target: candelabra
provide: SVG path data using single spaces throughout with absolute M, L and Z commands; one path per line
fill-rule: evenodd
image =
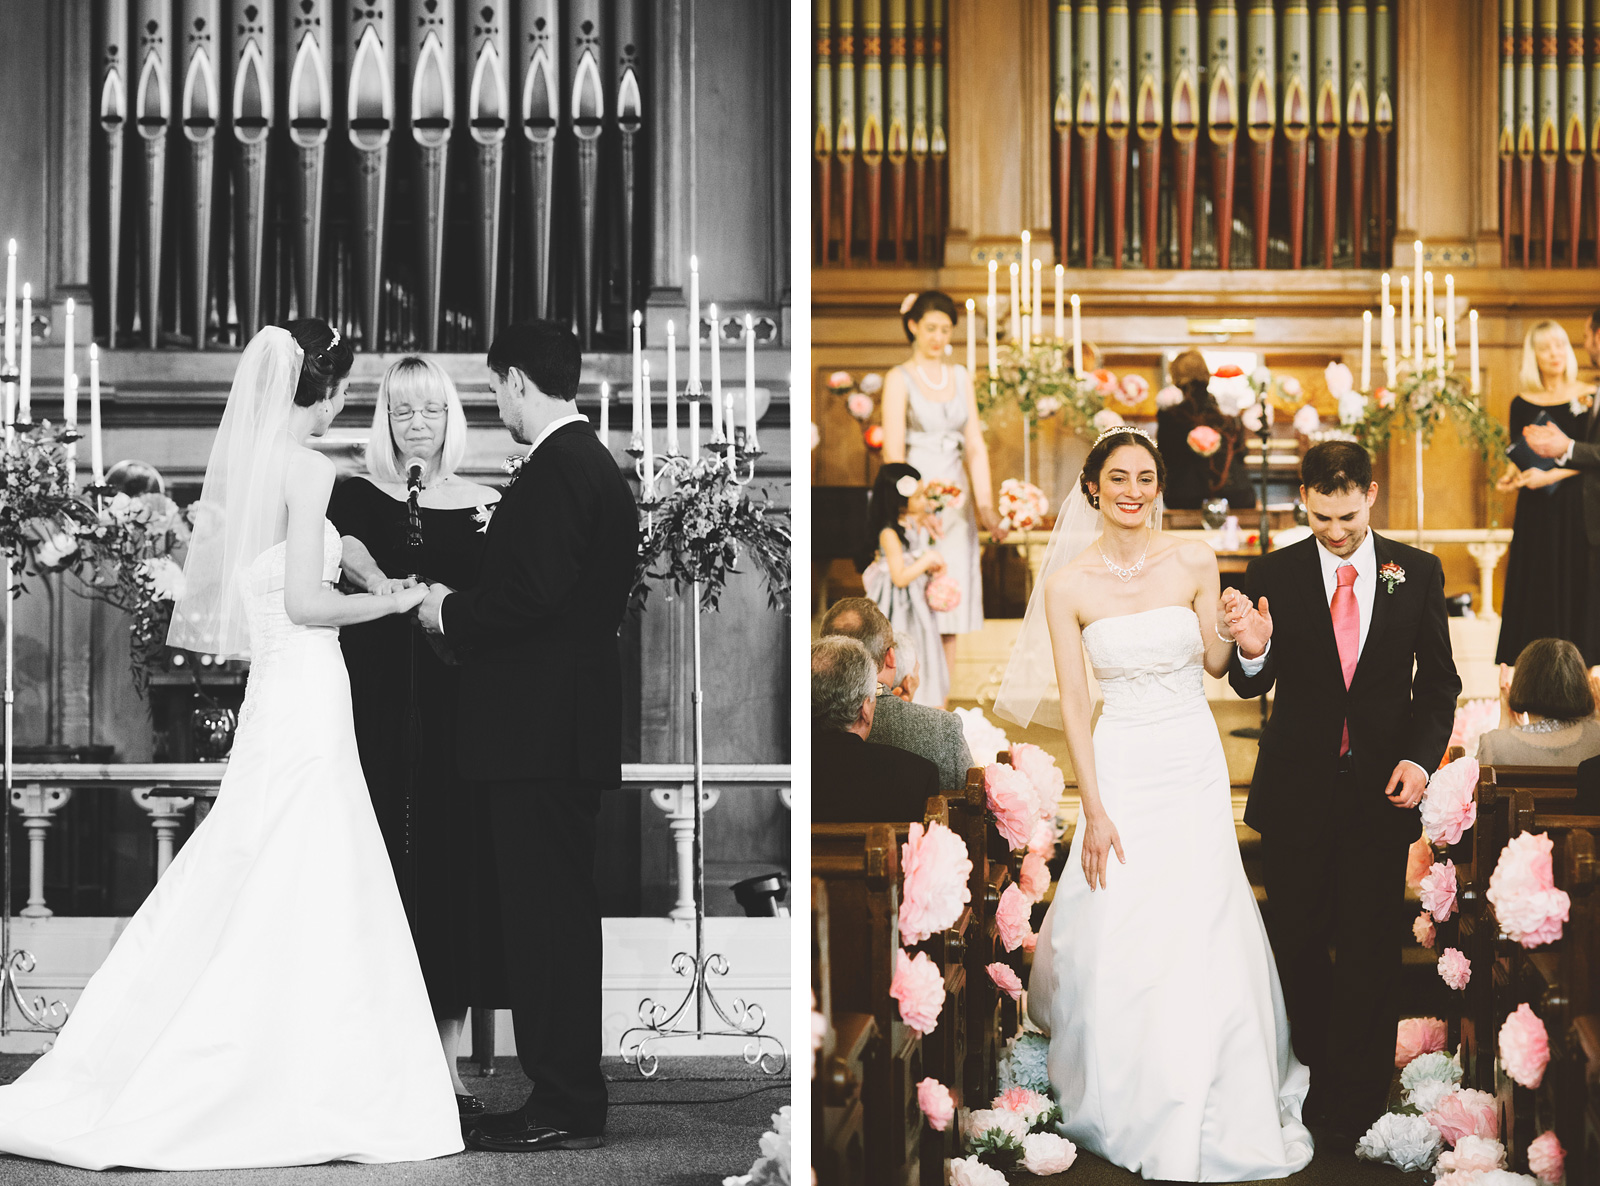
M 639 1002 L 638 1024 L 623 1032 L 619 1042 L 621 1058 L 648 1079 L 659 1071 L 659 1058 L 652 1048 L 658 1042 L 679 1038 L 701 1039 L 718 1037 L 744 1039 L 744 1061 L 770 1075 L 781 1074 L 787 1067 L 787 1052 L 782 1040 L 765 1031 L 766 1017 L 761 1005 L 735 997 L 729 1012 L 715 996 L 710 980 L 728 975 L 729 963 L 723 954 L 707 951 L 705 934 L 704 839 L 704 757 L 701 616 L 702 580 L 693 581 L 690 608 L 692 628 L 693 790 L 692 858 L 693 862 L 694 952 L 681 951 L 672 956 L 671 972 L 687 980 L 683 995 L 674 1008 L 648 997 Z M 633 458 L 647 505 L 660 498 L 686 479 L 703 473 L 705 468 L 725 468 L 730 482 L 740 488 L 754 480 L 757 461 L 763 454 L 756 441 L 753 423 L 741 434 L 727 420 L 728 434 L 720 433 L 703 447 L 711 457 L 700 459 L 671 450 L 656 467 L 647 459 L 641 437 L 637 434 L 626 452 Z M 695 450 L 697 432 L 691 429 L 690 447 Z M 698 393 L 692 389 L 685 394 L 693 401 Z

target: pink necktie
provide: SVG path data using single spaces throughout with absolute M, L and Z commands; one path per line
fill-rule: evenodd
M 1359 610 L 1353 587 L 1358 572 L 1353 565 L 1346 564 L 1339 567 L 1336 572 L 1337 585 L 1330 606 L 1332 621 L 1345 684 L 1349 687 L 1359 659 L 1360 639 Z M 1347 720 L 1342 733 L 1340 756 L 1350 751 Z

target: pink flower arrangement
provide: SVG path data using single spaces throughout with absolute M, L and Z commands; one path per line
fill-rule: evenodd
M 1208 457 L 1216 453 L 1220 447 L 1222 439 L 1221 434 L 1213 427 L 1202 424 L 1191 430 L 1186 438 L 1186 442 L 1194 453 Z
M 1015 1000 L 1019 1000 L 1024 987 L 1016 972 L 1005 963 L 995 962 L 986 966 L 986 970 L 990 978 L 997 987 Z
M 1325 367 L 1324 378 L 1330 394 L 1336 398 L 1353 390 L 1354 384 L 1353 376 L 1349 367 L 1341 362 L 1331 362 Z
M 945 988 L 942 973 L 925 952 L 919 952 L 913 960 L 902 950 L 897 953 L 897 969 L 888 994 L 898 1002 L 901 1017 L 909 1027 L 924 1035 L 934 1032 L 944 1002 Z
M 935 1079 L 928 1077 L 920 1081 L 917 1086 L 918 1103 L 930 1127 L 936 1131 L 942 1132 L 946 1130 L 955 1113 L 955 1105 L 954 1100 L 948 1088 Z
M 903 889 L 898 918 L 902 943 L 914 945 L 955 924 L 971 897 L 968 881 L 972 871 L 972 863 L 963 840 L 943 824 L 934 821 L 924 830 L 921 822 L 913 822 L 902 848 Z
M 1055 1103 L 1050 1097 L 1022 1086 L 1014 1086 L 996 1096 L 990 1105 L 993 1110 L 1009 1111 L 1021 1117 L 1031 1127 L 1040 1123 L 1055 1110 Z
M 1031 901 L 1036 903 L 1042 900 L 1048 890 L 1050 882 L 1049 870 L 1042 855 L 1031 851 L 1024 856 L 1019 873 L 1018 884 L 1024 895 Z
M 1149 393 L 1149 382 L 1138 374 L 1124 374 L 1114 394 L 1118 401 L 1129 408 L 1136 408 L 1144 402 Z
M 1419 887 L 1422 879 L 1434 864 L 1434 853 L 1427 836 L 1423 834 L 1409 847 L 1406 876 L 1407 887 Z
M 1465 988 L 1471 977 L 1471 962 L 1462 952 L 1453 947 L 1447 947 L 1438 959 L 1437 968 L 1440 977 L 1451 989 L 1459 991 Z
M 1436 938 L 1436 929 L 1431 915 L 1425 909 L 1413 923 L 1412 930 L 1414 936 L 1419 945 L 1428 948 L 1433 948 Z
M 1027 531 L 1042 525 L 1049 508 L 1049 502 L 1043 491 L 1035 485 L 1013 478 L 1001 482 L 997 500 L 997 509 L 1002 527 L 1007 531 Z
M 1419 888 L 1422 906 L 1439 922 L 1446 921 L 1456 909 L 1457 883 L 1454 861 L 1447 860 L 1441 864 L 1435 864 L 1422 879 Z
M 1395 400 L 1395 396 L 1393 392 L 1386 388 L 1379 388 L 1375 393 L 1374 398 L 1379 407 L 1385 409 L 1393 407 Z
M 1539 1181 L 1547 1186 L 1557 1186 L 1564 1178 L 1564 1149 L 1554 1131 L 1546 1131 L 1532 1141 L 1527 1148 L 1528 1168 Z
M 1320 426 L 1320 417 L 1314 405 L 1307 403 L 1296 411 L 1292 421 L 1294 429 L 1302 435 L 1309 436 L 1317 432 Z
M 859 391 L 855 391 L 848 396 L 846 402 L 847 411 L 855 418 L 860 421 L 865 421 L 871 417 L 875 408 L 874 402 L 870 396 Z
M 1027 776 L 1035 792 L 1039 820 L 1053 820 L 1064 791 L 1064 774 L 1049 753 L 1038 746 L 1028 743 L 1013 743 L 1010 752 L 1013 767 L 1020 770 Z
M 1446 1023 L 1439 1018 L 1405 1018 L 1398 1023 L 1395 1066 L 1402 1069 L 1420 1054 L 1444 1051 L 1446 1039 Z
M 826 384 L 829 390 L 838 393 L 852 390 L 855 386 L 855 380 L 848 371 L 840 370 L 832 373 L 827 377 Z
M 1013 951 L 1024 945 L 1026 940 L 1034 935 L 1031 926 L 1030 904 L 1020 888 L 1014 882 L 1004 890 L 996 910 L 995 919 L 999 935 L 1006 950 Z
M 1479 776 L 1479 764 L 1474 757 L 1463 757 L 1448 764 L 1434 774 L 1430 780 L 1421 804 L 1421 820 L 1428 836 L 1435 843 L 1456 844 L 1476 820 L 1477 810 L 1475 792 Z
M 936 613 L 951 612 L 961 604 L 962 592 L 959 582 L 947 571 L 943 571 L 930 579 L 925 590 L 925 595 L 929 608 Z
M 1486 1092 L 1472 1089 L 1459 1089 L 1448 1094 L 1425 1117 L 1438 1130 L 1445 1142 L 1453 1147 L 1465 1137 L 1472 1136 L 1493 1139 L 1498 1138 L 1498 1115 L 1494 1096 Z
M 1095 385 L 1096 392 L 1099 396 L 1109 398 L 1120 392 L 1118 377 L 1111 370 L 1102 368 L 1092 372 L 1090 376 Z
M 1475 754 L 1482 734 L 1499 726 L 1501 712 L 1499 700 L 1495 698 L 1482 698 L 1467 701 L 1456 710 L 1452 732 L 1447 747 L 1461 746 L 1468 756 Z
M 1570 899 L 1565 891 L 1553 887 L 1552 843 L 1547 834 L 1523 833 L 1510 841 L 1502 851 L 1490 879 L 1486 896 L 1492 905 L 1501 929 L 1528 949 L 1559 939 L 1570 911 Z
M 1164 409 L 1176 406 L 1182 402 L 1184 398 L 1183 392 L 1176 386 L 1170 384 L 1163 386 L 1157 393 L 1156 400 L 1158 409 Z
M 1013 851 L 1025 847 L 1037 819 L 1036 798 L 1032 782 L 1020 769 L 996 762 L 985 768 L 985 787 L 988 808 L 995 817 L 996 826 Z
M 1443 1172 L 1470 1174 L 1476 1174 L 1502 1168 L 1505 1163 L 1505 1148 L 1499 1140 L 1475 1135 L 1465 1135 L 1460 1138 L 1453 1150 L 1441 1153 L 1435 1167 Z
M 1525 1002 L 1508 1016 L 1499 1033 L 1499 1053 L 1501 1064 L 1512 1079 L 1523 1086 L 1531 1089 L 1539 1086 L 1550 1058 L 1548 1035 L 1544 1023 Z
M 1091 420 L 1093 427 L 1102 433 L 1127 423 L 1122 416 L 1110 408 L 1103 408 L 1095 413 Z

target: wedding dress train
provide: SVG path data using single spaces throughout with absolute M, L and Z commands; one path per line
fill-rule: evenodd
M 1241 863 L 1232 813 L 1228 774 L 1215 721 L 1205 699 L 1201 626 L 1189 607 L 1169 607 L 1094 621 L 1081 634 L 1104 698 L 1104 709 L 1093 734 L 1099 793 L 1122 841 L 1127 863 L 1110 856 L 1107 888 L 1090 893 L 1080 865 L 1084 830 L 1079 827 L 1035 951 L 1028 1003 L 1029 1018 L 1050 1035 L 1049 1076 L 1062 1104 L 1062 1132 L 1089 1151 L 1152 1180 L 1243 1181 L 1287 1176 L 1310 1162 L 1313 1142 L 1300 1117 L 1310 1077 L 1292 1053 L 1280 984 L 1261 915 Z
M 172 1170 L 286 1166 L 339 1160 L 382 1162 L 430 1159 L 463 1149 L 453 1089 L 389 860 L 358 761 L 347 677 L 335 628 L 294 625 L 284 612 L 282 543 L 259 555 L 247 574 L 252 669 L 233 750 L 214 808 L 180 851 L 88 984 L 54 1046 L 12 1085 L 0 1087 L 0 1150 L 93 1170 L 117 1166 Z M 331 524 L 325 524 L 324 576 L 337 577 L 341 541 Z

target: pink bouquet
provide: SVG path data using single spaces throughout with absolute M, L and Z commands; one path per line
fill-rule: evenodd
M 1001 527 L 1008 532 L 1032 530 L 1042 525 L 1049 508 L 1048 500 L 1039 487 L 1013 478 L 1004 480 L 1000 486 L 997 503 Z
M 932 511 L 939 513 L 956 510 L 964 503 L 965 491 L 959 485 L 936 480 L 929 480 L 924 485 L 923 492 Z
M 1208 457 L 1213 455 L 1219 450 L 1222 440 L 1221 434 L 1213 427 L 1202 424 L 1192 429 L 1186 437 L 1186 441 L 1191 450 L 1197 454 Z
M 888 994 L 897 1001 L 902 1019 L 912 1029 L 924 1035 L 931 1033 L 936 1028 L 945 997 L 944 979 L 938 968 L 925 952 L 919 952 L 913 960 L 902 950 L 897 953 L 897 969 Z
M 1032 936 L 1030 904 L 1018 886 L 1011 883 L 1003 892 L 996 910 L 995 919 L 998 934 L 1007 952 L 1016 950 L 1020 946 L 1026 946 L 1026 941 Z
M 1010 755 L 1013 767 L 1022 771 L 1034 787 L 1038 813 L 1041 820 L 1053 820 L 1064 791 L 1064 775 L 1048 752 L 1031 743 L 1012 743 Z
M 1018 884 L 1025 896 L 1031 901 L 1036 903 L 1042 900 L 1048 890 L 1050 882 L 1049 870 L 1043 857 L 1036 852 L 1030 851 L 1024 856 L 1019 872 Z
M 925 831 L 921 822 L 912 822 L 906 842 L 902 846 L 903 894 L 898 916 L 902 943 L 914 945 L 955 924 L 971 897 L 968 881 L 973 869 L 964 841 L 942 823 L 932 822 Z
M 1425 909 L 1413 923 L 1412 932 L 1420 946 L 1433 948 L 1436 938 L 1436 929 L 1431 916 Z
M 1447 860 L 1441 864 L 1435 864 L 1422 879 L 1419 887 L 1422 906 L 1439 922 L 1446 921 L 1456 909 L 1457 883 L 1454 861 Z
M 921 1080 L 917 1086 L 918 1103 L 930 1127 L 936 1131 L 942 1132 L 946 1130 L 955 1113 L 955 1105 L 954 1100 L 948 1088 L 935 1079 L 929 1077 Z
M 1552 843 L 1547 834 L 1523 833 L 1510 841 L 1502 851 L 1490 879 L 1486 895 L 1503 930 L 1527 949 L 1559 939 L 1570 911 L 1570 899 L 1565 891 L 1553 887 Z
M 1456 844 L 1476 820 L 1477 810 L 1475 795 L 1479 774 L 1479 764 L 1474 757 L 1464 757 L 1451 762 L 1435 773 L 1430 780 L 1421 804 L 1421 820 L 1429 838 L 1435 843 Z
M 969 1156 L 964 1158 L 952 1159 L 948 1164 L 951 1186 L 1008 1186 L 1008 1180 L 1003 1172 L 984 1163 L 975 1156 Z
M 1016 972 L 1005 963 L 995 962 L 986 966 L 987 973 L 996 986 L 1014 1000 L 1019 1000 L 1023 990 L 1023 986 Z
M 1530 1089 L 1539 1087 L 1550 1058 L 1548 1034 L 1544 1023 L 1525 1002 L 1507 1017 L 1499 1032 L 1499 1056 L 1506 1073 L 1516 1082 Z
M 1465 988 L 1470 979 L 1471 971 L 1471 961 L 1460 951 L 1453 947 L 1447 947 L 1438 959 L 1437 969 L 1440 976 L 1450 989 L 1459 991 Z
M 1149 382 L 1138 374 L 1124 374 L 1114 393 L 1114 397 L 1125 406 L 1131 409 L 1140 406 L 1149 395 Z
M 1527 1148 L 1528 1168 L 1545 1186 L 1557 1186 L 1564 1178 L 1564 1150 L 1554 1131 L 1546 1131 L 1532 1141 Z
M 1012 766 L 994 763 L 985 768 L 985 787 L 988 808 L 995 817 L 996 826 L 1013 851 L 1026 846 L 1038 817 L 1033 784 L 1023 772 Z
M 962 602 L 962 591 L 959 582 L 947 571 L 942 571 L 930 579 L 925 591 L 925 595 L 929 608 L 936 613 L 944 613 L 954 611 Z
M 1420 1054 L 1444 1051 L 1446 1039 L 1446 1024 L 1438 1018 L 1405 1018 L 1398 1023 L 1395 1066 L 1402 1069 Z
M 1495 1097 L 1487 1092 L 1471 1089 L 1458 1089 L 1449 1093 L 1425 1117 L 1438 1130 L 1445 1142 L 1453 1147 L 1465 1137 L 1474 1136 L 1491 1139 L 1498 1138 L 1498 1116 Z

